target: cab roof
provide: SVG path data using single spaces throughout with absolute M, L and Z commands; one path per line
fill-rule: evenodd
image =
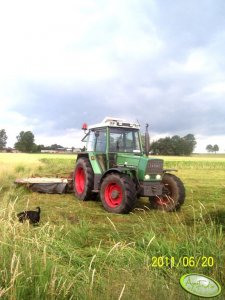
M 125 120 L 120 118 L 110 117 L 105 117 L 102 121 L 101 123 L 96 124 L 89 126 L 88 125 L 89 129 L 92 129 L 102 127 L 108 127 L 106 126 L 121 128 L 131 128 L 140 129 L 140 125 L 137 123 L 129 122 Z

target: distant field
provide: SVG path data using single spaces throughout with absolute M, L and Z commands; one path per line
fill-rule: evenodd
M 181 178 L 186 188 L 186 200 L 180 211 L 173 213 L 164 213 L 150 209 L 147 197 L 140 199 L 136 209 L 128 215 L 115 215 L 107 213 L 98 201 L 79 202 L 73 194 L 55 195 L 32 193 L 24 188 L 14 186 L 14 178 L 29 176 L 33 174 L 47 175 L 59 173 L 68 173 L 74 169 L 75 155 L 53 154 L 0 154 L 0 272 L 0 298 L 21 300 L 32 299 L 145 299 L 157 300 L 198 299 L 186 293 L 179 285 L 179 278 L 186 273 L 199 273 L 211 276 L 223 286 L 222 294 L 215 299 L 224 299 L 225 271 L 224 265 L 225 255 L 225 155 L 195 155 L 191 157 L 162 157 L 165 161 L 165 168 L 177 168 L 178 172 L 174 173 Z M 34 208 L 39 205 L 42 210 L 40 226 L 32 227 L 27 224 L 20 224 L 16 218 L 16 213 L 26 208 Z

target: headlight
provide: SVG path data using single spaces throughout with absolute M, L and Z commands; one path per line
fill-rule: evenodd
M 150 180 L 150 175 L 146 174 L 148 175 L 145 175 L 144 179 L 146 180 Z
M 159 174 L 156 175 L 156 180 L 161 180 L 162 178 L 163 177 Z

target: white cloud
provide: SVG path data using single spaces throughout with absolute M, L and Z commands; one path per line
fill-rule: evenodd
M 63 134 L 54 136 L 44 135 L 37 135 L 35 139 L 35 141 L 37 144 L 41 144 L 48 145 L 57 144 L 62 146 L 72 148 L 70 147 L 81 148 L 85 145 L 81 140 L 83 138 L 84 134 L 82 130 L 74 129 L 69 129 L 71 130 L 66 130 Z
M 209 58 L 205 52 L 204 49 L 196 49 L 192 51 L 187 58 L 187 59 L 184 65 L 183 66 L 184 71 L 191 72 L 199 72 L 208 71 L 209 67 Z
M 169 4 L 160 1 L 130 0 L 91 1 L 75 0 L 60 1 L 46 0 L 33 1 L 27 0 L 10 0 L 0 2 L 0 35 L 1 39 L 0 58 L 0 128 L 7 128 L 10 136 L 15 136 L 21 130 L 32 130 L 39 141 L 58 143 L 54 137 L 68 144 L 71 135 L 76 140 L 76 133 L 67 132 L 68 128 L 77 127 L 84 111 L 87 123 L 98 122 L 106 115 L 115 115 L 134 119 L 138 118 L 141 122 L 150 121 L 159 134 L 181 134 L 188 130 L 195 134 L 205 134 L 219 136 L 223 133 L 224 113 L 224 77 L 224 18 L 220 16 L 219 4 L 200 2 L 197 8 L 193 0 L 184 5 L 177 1 Z M 39 135 L 46 130 L 46 136 Z M 199 143 L 203 143 L 203 137 Z
M 100 22 L 104 21 L 103 15 L 95 8 L 93 13 L 85 11 L 84 1 L 39 1 L 35 3 L 31 1 L 15 1 L 12 8 L 12 3 L 1 5 L 0 20 L 1 47 L 0 62 L 1 66 L 0 75 L 0 80 L 37 80 L 45 82 L 71 82 L 86 80 L 103 80 L 113 76 L 115 69 L 105 55 L 104 48 L 99 47 L 98 43 L 94 44 L 94 36 L 91 48 L 85 45 L 86 41 L 91 38 L 90 35 L 95 33 L 94 27 L 96 26 L 96 22 Z
M 218 96 L 222 96 L 223 98 L 225 95 L 225 83 L 224 81 L 222 82 L 218 82 L 210 84 L 209 85 L 204 87 L 202 90 L 203 93 L 208 93 L 212 95 Z
M 98 81 L 118 77 L 121 66 L 116 63 L 117 59 L 138 61 L 145 60 L 147 57 L 157 55 L 163 46 L 162 40 L 158 38 L 152 23 L 148 24 L 148 33 L 144 32 L 140 22 L 140 15 L 138 22 L 135 22 L 137 2 L 123 1 L 110 1 L 106 3 L 97 0 L 95 5 L 90 1 L 35 1 L 10 1 L 0 4 L 0 26 L 1 44 L 0 63 L 1 67 L 0 74 L 0 80 L 6 81 L 25 80 L 33 80 L 64 85 L 71 85 L 77 82 Z

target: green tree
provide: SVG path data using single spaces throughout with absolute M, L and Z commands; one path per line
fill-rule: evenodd
M 171 137 L 167 137 L 163 139 L 159 139 L 161 140 L 161 150 L 163 155 L 174 155 L 174 150 L 173 141 Z
M 173 142 L 171 138 L 169 137 L 165 137 L 167 138 L 161 138 L 158 140 L 154 142 L 150 145 L 150 147 L 152 154 L 169 155 L 174 155 L 174 151 Z
M 30 131 L 25 131 L 27 132 L 21 131 L 19 135 L 15 138 L 17 138 L 17 141 L 14 146 L 16 149 L 22 152 L 35 152 L 35 146 L 36 146 L 34 142 L 34 134 Z
M 186 155 L 191 155 L 193 152 L 197 144 L 197 143 L 193 134 L 187 134 L 187 135 L 183 137 L 183 153 L 181 154 Z
M 213 147 L 213 153 L 214 151 L 216 155 L 216 151 L 217 153 L 219 150 L 219 147 L 216 143 Z
M 32 152 L 36 153 L 40 153 L 42 148 L 42 145 L 39 145 L 33 144 Z
M 213 152 L 213 146 L 210 144 L 206 146 L 207 153 L 208 152 L 210 152 L 208 153 Z
M 173 150 L 173 155 L 182 155 L 184 151 L 184 141 L 180 136 L 176 135 L 171 138 L 171 142 Z
M 159 149 L 159 145 L 158 141 L 153 141 L 150 145 L 150 150 L 151 154 L 156 155 L 158 155 L 160 153 Z
M 7 137 L 5 129 L 1 129 L 0 132 L 0 150 L 1 150 L 6 146 L 7 140 L 8 137 Z
M 151 150 L 152 154 L 169 155 L 189 155 L 193 152 L 196 145 L 196 141 L 194 135 L 192 134 L 188 134 L 187 136 L 181 137 L 177 135 L 176 135 L 171 138 L 171 137 L 162 138 L 157 141 L 154 141 L 151 146 Z

